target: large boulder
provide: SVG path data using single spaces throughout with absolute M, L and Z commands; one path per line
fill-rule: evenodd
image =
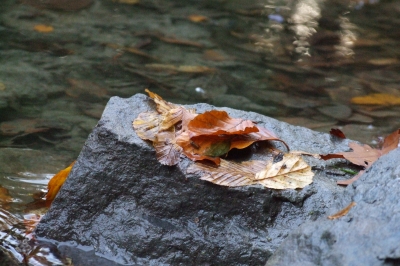
M 135 134 L 131 124 L 139 113 L 155 109 L 154 102 L 144 95 L 138 94 L 128 99 L 111 98 L 100 120 L 87 140 L 67 180 L 47 213 L 37 227 L 36 234 L 40 239 L 56 241 L 62 251 L 76 263 L 83 265 L 115 265 L 119 264 L 158 265 L 264 265 L 289 233 L 303 224 L 320 218 L 326 219 L 328 209 L 339 209 L 344 201 L 349 201 L 352 197 L 336 184 L 337 176 L 328 174 L 326 170 L 332 162 L 327 163 L 313 158 L 305 158 L 314 168 L 315 175 L 313 184 L 298 190 L 273 190 L 258 186 L 231 188 L 219 186 L 200 180 L 198 176 L 186 174 L 186 169 L 193 162 L 182 156 L 180 164 L 173 167 L 161 165 L 157 160 L 151 143 L 142 140 Z M 329 153 L 348 150 L 348 140 L 338 140 L 330 135 L 291 125 L 256 113 L 220 108 L 228 112 L 230 116 L 252 120 L 271 130 L 279 137 L 286 141 L 292 150 L 301 150 L 318 153 Z M 256 145 L 240 154 L 246 159 L 267 158 L 263 145 Z M 216 108 L 205 104 L 193 105 L 199 113 Z M 100 256 L 112 261 L 101 261 Z M 278 147 L 284 149 L 280 143 L 274 143 Z
M 338 199 L 344 207 L 352 201 L 357 203 L 345 217 L 333 221 L 323 218 L 305 224 L 292 232 L 285 240 L 266 265 L 302 265 L 338 265 L 400 265 L 400 207 L 399 203 L 400 197 L 400 149 L 398 148 L 376 161 L 361 178 L 346 189 L 342 198 Z

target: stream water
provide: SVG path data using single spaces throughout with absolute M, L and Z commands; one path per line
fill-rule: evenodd
M 238 0 L 172 1 L 150 0 L 88 0 L 76 1 L 54 0 L 1 0 L 0 7 L 0 192 L 2 234 L 1 247 L 21 262 L 27 253 L 21 246 L 25 242 L 26 224 L 34 213 L 44 213 L 45 209 L 32 206 L 33 196 L 44 190 L 49 179 L 59 170 L 69 165 L 78 155 L 85 140 L 100 117 L 104 107 L 111 96 L 129 97 L 147 88 L 174 103 L 188 104 L 200 102 L 258 112 L 289 123 L 327 132 L 332 128 L 340 128 L 348 138 L 377 146 L 384 136 L 400 126 L 400 5 L 399 1 L 357 0 Z M 28 262 L 37 265 L 53 265 L 66 262 L 54 262 L 50 255 L 36 251 Z

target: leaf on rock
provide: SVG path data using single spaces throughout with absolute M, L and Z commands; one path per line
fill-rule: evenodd
M 339 129 L 333 128 L 332 127 L 329 133 L 332 135 L 342 139 L 346 139 L 346 137 L 344 133 Z
M 156 141 L 156 136 L 159 132 L 162 119 L 163 119 L 161 115 L 156 112 L 143 112 L 145 113 L 140 113 L 138 117 L 133 121 L 133 127 L 136 133 L 140 138 L 145 140 Z
M 157 106 L 157 111 L 162 114 L 166 114 L 167 113 L 172 109 L 178 108 L 178 106 L 174 104 L 168 102 L 164 100 L 158 95 L 154 93 L 147 89 L 144 90 L 149 94 L 149 97 L 153 99 Z
M 264 169 L 256 174 L 255 178 L 258 182 L 267 187 L 277 189 L 298 188 L 302 188 L 311 183 L 313 178 L 314 174 L 311 170 L 311 167 L 299 156 L 288 153 L 283 155 L 283 159 L 281 161 L 274 163 L 272 161 L 268 161 L 268 163 Z
M 188 168 L 188 173 L 203 173 L 201 179 L 220 185 L 233 187 L 256 184 L 260 184 L 266 187 L 276 189 L 290 189 L 302 188 L 311 183 L 313 178 L 314 174 L 311 170 L 311 167 L 306 164 L 301 157 L 290 154 L 285 154 L 281 161 L 275 163 L 272 161 L 248 161 L 239 163 L 228 161 L 222 159 L 219 167 L 214 165 L 199 163 L 195 163 Z
M 179 161 L 180 155 L 182 152 L 182 148 L 175 143 L 175 132 L 174 130 L 171 130 L 167 131 L 163 131 L 157 134 L 156 139 L 153 143 L 153 145 L 156 151 L 156 156 L 158 160 L 161 164 L 172 166 L 172 165 L 176 165 Z
M 356 205 L 356 203 L 355 202 L 351 202 L 349 205 L 335 214 L 327 217 L 331 220 L 335 219 L 345 216 L 350 210 L 352 207 Z
M 52 177 L 48 184 L 48 191 L 46 195 L 46 201 L 53 201 L 57 194 L 60 189 L 67 178 L 75 162 L 75 161 L 72 163 L 66 168 L 60 171 L 55 175 Z
M 210 160 L 217 164 L 221 163 L 219 157 L 227 154 L 232 148 L 242 149 L 247 147 L 256 141 L 269 140 L 275 140 L 282 141 L 287 146 L 283 141 L 279 139 L 271 132 L 264 128 L 256 126 L 252 121 L 248 120 L 232 118 L 224 111 L 213 110 L 200 114 L 196 114 L 194 109 L 187 109 L 182 106 L 176 105 L 165 101 L 159 96 L 146 89 L 146 91 L 156 104 L 158 113 L 154 112 L 141 113 L 133 122 L 133 127 L 140 138 L 152 141 L 153 145 L 156 149 L 157 157 L 162 164 L 173 165 L 179 162 L 180 153 L 185 154 L 189 158 L 193 160 Z
M 245 134 L 259 131 L 256 126 L 252 121 L 248 120 L 238 119 L 234 118 L 230 118 L 225 111 L 212 110 L 198 115 L 188 123 L 188 129 L 191 133 L 191 137 L 195 136 L 204 135 L 210 135 L 233 134 Z
M 381 156 L 387 153 L 396 148 L 400 147 L 400 129 L 396 130 L 384 139 L 383 145 L 381 150 L 376 149 L 372 148 L 368 145 L 360 145 L 354 142 L 349 142 L 349 147 L 354 150 L 350 152 L 343 152 L 325 155 L 321 155 L 321 159 L 327 160 L 335 158 L 343 158 L 348 160 L 354 164 L 368 168 Z M 364 171 L 361 172 L 349 180 L 341 180 L 337 183 L 341 185 L 346 185 L 350 184 L 356 180 L 361 176 Z
M 386 154 L 392 150 L 397 148 L 400 147 L 400 129 L 398 129 L 396 130 L 384 139 L 384 143 L 383 143 L 381 151 L 382 155 Z
M 350 142 L 352 143 L 349 143 L 349 147 L 353 149 L 353 152 L 348 152 L 338 153 L 342 155 L 343 155 L 344 158 L 348 160 L 354 164 L 366 167 L 370 165 L 374 162 L 381 156 L 381 152 L 380 151 L 370 147 L 369 145 L 360 145 L 354 142 Z
M 255 184 L 254 176 L 256 172 L 261 170 L 265 164 L 265 162 L 259 161 L 250 161 L 239 163 L 234 162 L 221 159 L 220 166 L 202 163 L 196 163 L 190 166 L 187 171 L 189 173 L 203 173 L 200 179 L 211 182 L 218 185 L 234 187 L 237 186 L 242 186 Z
M 355 104 L 364 105 L 399 105 L 400 103 L 400 97 L 394 95 L 388 94 L 374 93 L 376 94 L 371 94 L 363 96 L 355 97 L 351 99 L 351 103 Z

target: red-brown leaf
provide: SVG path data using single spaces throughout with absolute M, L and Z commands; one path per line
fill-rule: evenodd
M 259 131 L 258 129 L 252 121 L 248 120 L 238 119 L 234 118 L 230 118 L 225 111 L 212 110 L 198 115 L 190 121 L 188 125 L 188 129 L 190 132 L 190 136 L 210 135 L 233 134 L 246 134 Z
M 332 135 L 342 139 L 345 139 L 346 137 L 344 133 L 339 129 L 332 128 L 329 133 Z

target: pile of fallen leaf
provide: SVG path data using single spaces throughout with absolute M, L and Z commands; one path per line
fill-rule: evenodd
M 178 163 L 182 154 L 195 161 L 200 161 L 189 167 L 188 172 L 195 172 L 202 173 L 201 179 L 225 186 L 239 186 L 257 184 L 261 184 L 266 187 L 275 189 L 302 188 L 312 182 L 313 174 L 311 167 L 306 164 L 298 154 L 312 155 L 317 158 L 326 160 L 336 158 L 343 158 L 356 165 L 364 167 L 356 176 L 349 180 L 338 181 L 338 184 L 347 185 L 357 180 L 368 167 L 381 156 L 398 147 L 400 138 L 400 129 L 386 137 L 380 150 L 374 149 L 369 146 L 351 142 L 348 146 L 354 151 L 323 155 L 304 152 L 284 153 L 274 151 L 273 159 L 266 161 L 248 161 L 239 163 L 220 159 L 232 149 L 243 149 L 258 141 L 280 141 L 289 149 L 286 143 L 278 138 L 270 131 L 257 125 L 252 121 L 229 117 L 225 111 L 212 110 L 201 114 L 196 114 L 194 109 L 187 109 L 182 106 L 173 104 L 165 101 L 158 95 L 146 90 L 157 106 L 157 111 L 141 113 L 133 122 L 133 127 L 140 138 L 151 141 L 156 151 L 157 159 L 164 165 L 174 165 Z M 331 134 L 340 138 L 346 138 L 340 130 L 332 129 Z
M 201 114 L 196 114 L 194 109 L 190 109 L 164 101 L 160 96 L 146 90 L 157 106 L 157 111 L 141 113 L 133 123 L 133 127 L 140 138 L 151 141 L 156 151 L 156 156 L 160 163 L 167 165 L 174 165 L 178 163 L 182 154 L 195 161 L 202 161 L 189 167 L 188 172 L 203 172 L 201 179 L 225 186 L 240 186 L 256 184 L 261 184 L 267 187 L 276 189 L 295 188 L 301 188 L 311 183 L 314 175 L 310 168 L 300 156 L 289 153 L 285 154 L 278 152 L 274 158 L 269 161 L 250 161 L 238 163 L 222 159 L 231 149 L 243 149 L 258 141 L 280 141 L 287 146 L 285 142 L 276 137 L 273 133 L 249 120 L 238 119 L 229 117 L 225 111 L 212 110 Z M 203 163 L 208 161 L 213 163 Z
M 156 111 L 145 112 L 140 114 L 133 122 L 133 127 L 140 138 L 151 141 L 156 151 L 156 157 L 161 164 L 172 166 L 178 163 L 182 155 L 194 161 L 199 161 L 187 168 L 189 173 L 201 173 L 201 179 L 223 186 L 240 186 L 258 184 L 275 189 L 302 188 L 311 183 L 314 175 L 310 167 L 299 155 L 311 155 L 317 158 L 326 160 L 336 158 L 346 159 L 352 163 L 363 168 L 359 173 L 349 180 L 337 181 L 341 185 L 348 185 L 356 180 L 381 156 L 400 146 L 400 129 L 398 129 L 384 139 L 381 149 L 377 149 L 350 141 L 349 146 L 353 151 L 322 155 L 318 154 L 312 154 L 305 152 L 291 152 L 285 153 L 275 149 L 271 150 L 272 154 L 271 159 L 264 161 L 245 161 L 240 163 L 222 159 L 231 149 L 243 149 L 258 141 L 280 141 L 289 149 L 288 145 L 277 137 L 270 131 L 257 125 L 252 121 L 229 117 L 225 111 L 212 110 L 198 115 L 194 109 L 187 109 L 182 106 L 167 102 L 158 95 L 147 90 L 146 91 L 156 104 Z M 45 199 L 46 206 L 49 206 L 63 184 L 73 166 L 73 162 L 69 167 L 60 171 L 50 181 L 48 185 L 48 192 Z M 344 134 L 338 129 L 332 129 L 330 133 L 337 138 L 345 138 Z

